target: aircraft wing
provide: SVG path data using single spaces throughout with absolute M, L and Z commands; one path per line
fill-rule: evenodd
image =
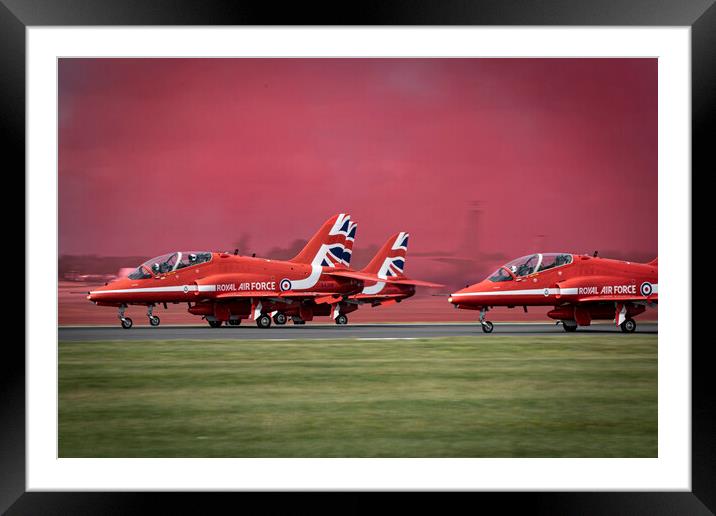
M 384 280 L 380 278 L 376 275 L 356 271 L 340 270 L 335 271 L 324 272 L 324 274 L 332 276 L 350 278 L 356 279 L 364 281 L 379 282 Z
M 400 298 L 401 299 L 406 296 L 403 294 L 365 294 L 365 298 L 376 299 L 396 299 Z M 354 295 L 349 299 L 356 299 L 361 300 L 361 297 L 358 297 L 358 295 Z
M 242 291 L 240 292 L 227 292 L 218 294 L 214 297 L 217 299 L 248 298 L 275 297 L 280 296 L 281 293 L 277 292 L 267 291 Z
M 345 295 L 341 293 L 325 292 L 302 292 L 294 291 L 292 292 L 283 292 L 279 294 L 279 297 L 285 298 L 289 298 L 300 297 L 298 298 L 307 297 L 333 296 L 339 296 Z
M 655 293 L 647 297 L 635 295 L 604 295 L 584 296 L 576 299 L 572 302 L 577 303 L 604 302 L 643 302 L 654 303 L 658 302 L 658 293 Z
M 239 292 L 229 292 L 217 294 L 215 299 L 247 298 L 266 298 L 270 297 L 277 298 L 295 298 L 327 296 L 340 296 L 345 295 L 342 293 L 334 292 L 303 292 L 297 291 L 285 292 L 263 291 L 243 291 Z
M 385 278 L 381 278 L 376 275 L 362 272 L 341 270 L 339 271 L 333 271 L 325 273 L 329 275 L 357 279 L 364 281 L 383 282 L 390 284 L 400 284 L 433 287 L 442 287 L 445 285 L 406 278 L 399 279 Z
M 396 279 L 398 280 L 389 279 L 385 282 L 391 284 L 397 284 L 410 285 L 430 287 L 443 287 L 446 285 L 419 280 L 417 280 L 406 278 L 402 279 Z

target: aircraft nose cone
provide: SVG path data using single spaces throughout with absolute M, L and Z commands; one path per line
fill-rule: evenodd
M 101 298 L 105 300 L 106 296 L 102 297 L 103 292 L 111 288 L 111 283 L 103 286 L 93 288 L 92 290 L 88 292 L 87 299 L 92 302 L 97 302 Z
M 88 292 L 87 299 L 90 301 L 94 302 L 98 301 L 100 288 L 97 288 L 93 290 Z
M 461 289 L 463 290 L 460 290 L 451 294 L 450 295 L 448 298 L 448 302 L 453 304 L 457 304 L 458 302 L 459 296 L 456 296 L 456 294 L 460 294 L 465 289 Z

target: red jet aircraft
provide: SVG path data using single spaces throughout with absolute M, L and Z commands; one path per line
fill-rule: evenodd
M 366 303 L 372 306 L 386 305 L 400 302 L 404 299 L 415 295 L 415 286 L 440 287 L 444 285 L 423 281 L 410 279 L 404 274 L 409 236 L 407 232 L 400 232 L 390 237 L 370 262 L 360 272 L 377 276 L 380 281 L 372 282 L 367 282 L 362 291 L 358 294 L 352 295 L 347 302 L 354 305 Z
M 402 232 L 394 235 L 388 240 L 366 267 L 359 271 L 363 278 L 371 277 L 374 281 L 364 281 L 365 285 L 360 293 L 339 299 L 340 296 L 330 295 L 314 300 L 306 300 L 303 304 L 312 306 L 309 317 L 330 315 L 337 324 L 348 324 L 347 314 L 357 310 L 361 304 L 371 304 L 372 307 L 400 302 L 404 299 L 414 295 L 416 286 L 442 287 L 443 285 L 408 278 L 403 272 L 405 265 L 409 233 Z M 277 324 L 285 324 L 286 316 L 292 316 L 296 323 L 298 305 L 294 306 L 274 306 L 278 311 L 272 316 Z M 353 222 L 346 240 L 342 263 L 348 267 L 351 258 L 357 224 Z M 299 317 L 301 323 L 306 320 Z M 319 300 L 323 304 L 316 304 Z
M 539 253 L 516 259 L 504 265 L 484 280 L 452 294 L 447 300 L 457 308 L 480 310 L 480 322 L 484 332 L 491 333 L 494 325 L 485 319 L 486 311 L 495 306 L 523 306 L 526 312 L 527 306 L 555 306 L 547 315 L 561 323 L 565 331 L 572 332 L 579 326 L 589 326 L 592 320 L 613 320 L 625 332 L 635 332 L 636 324 L 633 318 L 658 303 L 658 258 L 646 264 L 595 257 L 562 253 Z
M 175 252 L 149 260 L 141 265 L 126 278 L 118 279 L 88 293 L 88 299 L 98 305 L 118 307 L 122 328 L 131 328 L 132 320 L 124 315 L 126 307 L 131 304 L 147 306 L 147 315 L 152 326 L 160 325 L 159 317 L 152 314 L 155 304 L 188 303 L 190 313 L 204 317 L 213 328 L 227 322 L 232 325 L 238 325 L 242 319 L 253 318 L 259 327 L 266 328 L 271 325 L 270 313 L 281 314 L 278 323 L 285 323 L 287 315 L 292 315 L 297 323 L 312 319 L 313 315 L 330 314 L 342 300 L 362 291 L 365 281 L 374 281 L 376 277 L 347 269 L 350 253 L 344 256 L 348 241 L 355 237 L 355 225 L 345 213 L 329 218 L 296 257 L 287 261 L 241 256 L 237 254 L 206 252 Z M 338 324 L 347 324 L 347 318 L 335 319 Z

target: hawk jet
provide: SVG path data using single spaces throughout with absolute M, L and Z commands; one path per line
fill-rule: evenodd
M 478 310 L 483 331 L 489 334 L 493 329 L 493 323 L 485 319 L 488 310 L 496 306 L 516 307 L 523 306 L 526 312 L 528 306 L 554 306 L 547 315 L 561 324 L 565 332 L 575 332 L 579 326 L 589 326 L 593 320 L 612 320 L 624 332 L 634 332 L 636 328 L 634 317 L 644 312 L 648 306 L 656 306 L 658 302 L 658 257 L 647 263 L 637 263 L 597 257 L 597 252 L 593 256 L 564 253 L 538 253 L 519 258 L 500 267 L 481 282 L 469 286 L 450 295 L 448 301 L 458 309 Z

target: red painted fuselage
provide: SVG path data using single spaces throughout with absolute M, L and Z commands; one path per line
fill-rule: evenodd
M 593 319 L 613 319 L 620 326 L 626 321 L 643 312 L 645 308 L 658 302 L 658 260 L 646 264 L 565 253 L 538 253 L 517 259 L 501 267 L 486 279 L 456 292 L 449 297 L 449 301 L 457 308 L 482 311 L 481 320 L 488 309 L 497 306 L 555 306 L 548 316 L 564 323 L 566 329 L 589 325 Z M 627 328 L 632 328 L 631 323 L 627 323 Z

